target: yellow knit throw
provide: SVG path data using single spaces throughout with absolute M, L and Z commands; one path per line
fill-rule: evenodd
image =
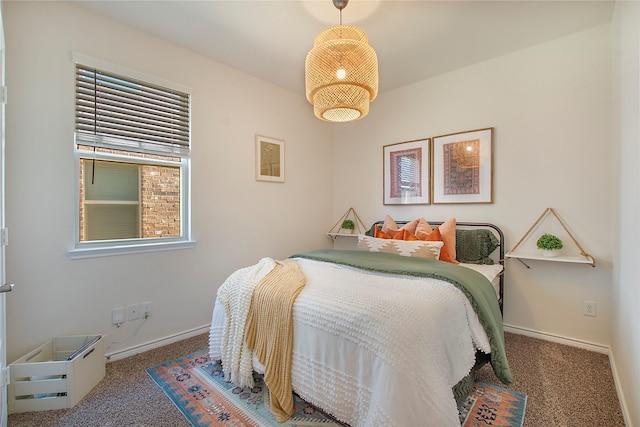
M 270 392 L 270 399 L 271 409 L 278 422 L 285 422 L 293 413 L 294 407 L 291 380 L 291 369 L 293 334 L 293 321 L 292 310 L 295 299 L 304 286 L 307 280 L 296 262 L 291 259 L 277 262 L 275 267 L 265 276 L 255 288 L 253 292 L 245 330 L 245 338 L 248 348 L 254 351 L 258 359 L 265 367 L 264 381 Z

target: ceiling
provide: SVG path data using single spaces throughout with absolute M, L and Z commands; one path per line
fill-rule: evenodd
M 553 1 L 545 0 L 527 1 L 513 0 L 509 1 L 351 0 L 342 13 L 342 24 L 359 26 L 368 34 L 370 44 L 379 56 L 379 92 L 383 92 L 407 85 L 444 73 L 611 21 L 614 7 L 614 1 Z M 323 29 L 340 23 L 340 13 L 330 0 L 261 0 L 255 1 L 241 0 L 181 1 L 163 0 L 125 1 L 77 0 L 76 3 L 95 12 L 182 46 L 304 96 L 304 66 L 306 54 L 312 47 L 315 36 Z

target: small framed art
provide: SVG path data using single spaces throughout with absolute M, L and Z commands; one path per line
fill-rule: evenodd
M 255 141 L 256 145 L 256 180 L 261 181 L 280 182 L 284 182 L 284 168 L 285 164 L 284 147 L 284 141 L 260 135 L 256 135 Z
M 493 170 L 492 157 L 492 138 L 493 128 L 482 129 L 439 136 L 433 138 L 432 160 L 432 196 L 434 204 L 443 203 L 492 203 L 492 174 Z
M 383 201 L 384 205 L 421 204 L 430 204 L 430 198 L 429 189 L 430 139 L 416 140 L 392 144 L 383 146 L 383 172 L 384 190 Z

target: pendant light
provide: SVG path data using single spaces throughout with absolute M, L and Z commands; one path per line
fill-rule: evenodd
M 370 103 L 376 98 L 378 89 L 378 65 L 376 53 L 368 43 L 367 34 L 361 29 L 354 26 L 342 25 L 342 12 L 349 0 L 333 0 L 333 4 L 340 12 L 340 25 L 328 28 L 320 33 L 314 41 L 314 46 L 306 56 L 305 67 L 306 97 L 314 107 L 314 115 L 320 119 L 331 122 L 347 122 L 359 119 L 367 115 Z

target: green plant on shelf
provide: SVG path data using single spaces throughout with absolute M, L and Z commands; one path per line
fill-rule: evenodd
M 546 250 L 559 250 L 563 248 L 563 244 L 561 239 L 556 236 L 551 234 L 545 233 L 538 239 L 536 244 L 539 249 Z
M 355 222 L 349 219 L 347 219 L 342 222 L 341 227 L 343 230 L 347 230 L 348 232 L 352 233 L 355 228 Z

